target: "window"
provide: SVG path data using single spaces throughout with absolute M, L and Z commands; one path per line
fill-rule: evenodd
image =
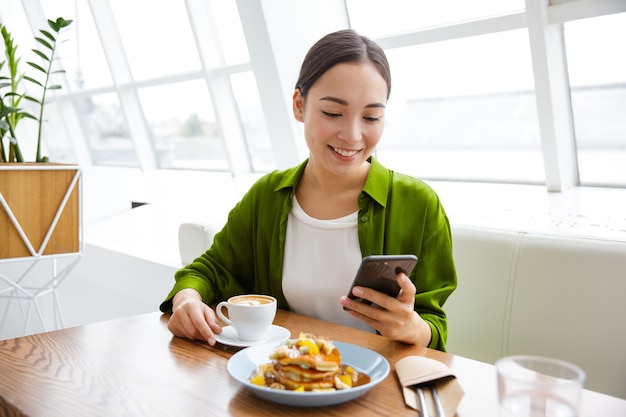
M 253 75 L 250 71 L 249 57 L 236 2 L 193 0 L 142 0 L 130 2 L 119 0 L 90 2 L 86 0 L 60 0 L 56 2 L 28 2 L 21 5 L 18 0 L 9 0 L 11 7 L 36 16 L 40 6 L 42 16 L 60 16 L 75 21 L 67 35 L 68 41 L 62 45 L 63 64 L 67 78 L 62 113 L 74 112 L 75 117 L 65 117 L 64 123 L 57 123 L 58 128 L 80 133 L 94 164 L 139 167 L 144 169 L 159 168 L 227 171 L 232 170 L 232 152 L 243 146 L 226 146 L 223 136 L 226 131 L 231 141 L 248 141 L 254 169 L 265 170 L 273 169 L 275 165 Z M 65 158 L 62 162 L 74 162 L 76 158 L 64 133 L 47 140 L 52 155 Z M 239 114 L 227 109 L 239 108 Z M 10 7 L 3 1 L 2 10 Z M 236 107 L 234 95 L 238 91 Z M 221 112 L 213 111 L 218 105 Z
M 183 0 L 109 0 L 114 14 L 115 22 L 120 34 L 125 52 L 134 80 L 143 80 L 200 70 L 200 60 Z
M 355 0 L 315 2 L 315 13 L 302 13 L 307 7 L 280 7 L 281 19 L 272 19 L 275 5 L 215 0 L 60 0 L 2 0 L 0 18 L 10 22 L 24 56 L 33 46 L 32 33 L 42 26 L 43 17 L 74 19 L 59 50 L 66 73 L 63 89 L 50 96 L 49 123 L 44 140 L 45 152 L 58 162 L 81 162 L 87 154 L 88 163 L 137 167 L 143 169 L 166 168 L 265 172 L 298 158 L 285 143 L 300 126 L 294 122 L 288 106 L 267 105 L 267 93 L 260 99 L 257 80 L 287 80 L 284 69 L 302 62 L 293 63 L 295 48 L 308 48 L 320 31 L 349 26 L 379 42 L 386 50 L 392 67 L 393 83 L 386 121 L 387 129 L 377 151 L 378 158 L 389 167 L 425 179 L 538 184 L 545 184 L 553 191 L 580 181 L 582 185 L 626 187 L 626 60 L 621 43 L 626 37 L 626 3 L 622 0 L 500 0 L 419 2 L 412 0 Z M 568 80 L 550 80 L 560 62 L 539 62 L 537 51 L 550 42 L 542 38 L 544 10 L 548 25 L 563 26 Z M 576 152 L 561 152 L 553 138 L 567 135 L 572 125 L 574 134 L 566 144 L 576 143 Z M 563 112 L 570 95 L 572 115 L 539 113 L 536 108 L 548 108 Z M 558 106 L 548 107 L 543 92 L 559 89 Z M 551 139 L 545 128 L 551 122 L 561 128 Z M 535 91 L 537 80 L 550 87 Z M 294 137 L 295 143 L 302 144 L 301 135 Z M 76 149 L 77 142 L 84 141 L 83 149 Z M 303 32 L 290 37 L 296 27 Z
M 86 0 L 60 0 L 53 2 L 41 2 L 46 18 L 55 19 L 60 16 L 74 21 L 63 34 L 65 41 L 58 44 L 58 55 L 61 59 L 63 68 L 66 72 L 68 91 L 77 91 L 112 86 L 113 82 L 107 61 L 97 32 L 95 23 Z
M 94 164 L 99 165 L 126 166 L 135 167 L 139 165 L 128 126 L 117 95 L 113 93 L 108 93 L 88 96 L 80 100 L 75 100 L 75 105 L 80 123 L 93 159 Z
M 195 80 L 182 83 L 170 84 L 140 89 L 138 93 L 148 126 L 157 157 L 158 167 L 163 168 L 209 169 L 220 171 L 229 169 L 222 140 L 217 125 L 206 84 L 199 80 Z M 188 99 L 179 99 L 183 97 Z
M 246 140 L 246 147 L 255 172 L 266 172 L 274 169 L 276 165 L 273 154 L 265 123 L 264 115 L 253 72 L 248 72 L 232 75 L 230 79 L 234 95 L 242 122 Z
M 624 51 L 623 41 L 626 37 L 626 12 L 565 23 L 564 29 L 568 61 L 568 68 L 577 147 L 578 161 L 581 185 L 595 186 L 626 186 L 626 55 Z
M 394 49 L 387 51 L 392 71 L 392 91 L 385 135 L 378 147 L 378 156 L 384 164 L 419 178 L 537 183 L 543 183 L 544 176 L 540 137 L 533 91 L 532 64 L 525 30 L 517 30 Z
M 237 8 L 236 1 L 210 0 L 211 8 L 215 17 L 213 20 L 220 40 L 220 44 L 227 46 L 222 49 L 223 57 L 226 65 L 235 65 L 249 62 L 249 57 L 246 43 Z

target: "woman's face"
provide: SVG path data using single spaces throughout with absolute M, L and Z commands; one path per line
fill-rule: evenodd
M 343 176 L 353 173 L 362 165 L 373 152 L 381 137 L 384 125 L 384 118 L 388 89 L 387 84 L 372 63 L 342 63 L 331 68 L 312 85 L 305 101 L 297 88 L 294 94 L 293 105 L 295 118 L 304 124 L 305 138 L 310 151 L 310 162 L 318 169 L 323 169 L 335 175 Z

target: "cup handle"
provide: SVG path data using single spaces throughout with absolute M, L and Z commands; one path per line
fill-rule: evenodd
M 234 325 L 230 319 L 223 314 L 222 309 L 225 308 L 228 310 L 228 302 L 226 301 L 222 301 L 217 305 L 216 309 L 216 313 L 220 319 L 229 325 L 233 327 L 234 327 Z

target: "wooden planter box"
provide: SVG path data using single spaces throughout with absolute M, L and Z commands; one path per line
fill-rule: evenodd
M 72 253 L 80 252 L 80 178 L 81 172 L 78 166 L 72 165 L 41 163 L 10 163 L 0 165 L 0 259 L 15 258 Z

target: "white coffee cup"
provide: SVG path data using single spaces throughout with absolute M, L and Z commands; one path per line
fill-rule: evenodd
M 275 298 L 267 295 L 255 294 L 246 294 L 234 296 L 225 301 L 220 302 L 216 308 L 216 313 L 220 319 L 235 329 L 239 340 L 249 342 L 255 342 L 264 340 L 274 320 L 277 307 L 277 302 Z M 226 309 L 228 316 L 224 315 L 223 309 Z

